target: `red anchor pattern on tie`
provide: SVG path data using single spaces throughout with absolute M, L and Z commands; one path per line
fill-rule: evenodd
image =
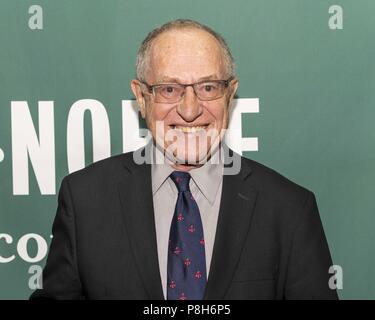
M 201 245 L 205 245 L 205 240 L 203 239 L 201 239 L 200 242 Z
M 187 267 L 190 266 L 191 262 L 192 261 L 188 258 L 184 260 L 185 267 L 186 265 Z
M 199 271 L 198 270 L 195 274 L 195 278 L 198 279 L 200 279 L 202 276 L 201 272 Z
M 189 232 L 191 233 L 195 232 L 195 228 L 194 225 L 190 225 L 188 229 Z
M 183 221 L 184 219 L 183 214 L 181 213 L 179 213 L 177 219 L 179 221 Z
M 173 289 L 177 286 L 176 285 L 175 281 L 172 280 L 169 285 L 170 288 Z
M 182 251 L 180 247 L 176 247 L 174 251 L 174 254 L 179 255 L 181 252 Z
M 187 298 L 185 294 L 186 293 L 181 293 L 180 298 L 179 296 L 179 300 L 187 300 Z

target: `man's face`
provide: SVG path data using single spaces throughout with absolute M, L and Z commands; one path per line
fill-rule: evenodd
M 187 87 L 183 98 L 178 103 L 157 103 L 151 93 L 138 80 L 132 80 L 132 89 L 136 97 L 143 116 L 154 139 L 161 148 L 167 151 L 171 150 L 178 162 L 177 167 L 183 171 L 193 167 L 185 165 L 192 161 L 199 161 L 210 156 L 210 152 L 222 138 L 222 129 L 226 129 L 228 125 L 229 105 L 237 89 L 238 84 L 237 80 L 233 80 L 226 89 L 224 96 L 218 99 L 209 101 L 202 101 L 196 96 L 192 87 Z M 163 33 L 154 40 L 150 52 L 149 67 L 146 72 L 146 82 L 151 85 L 169 83 L 189 84 L 209 80 L 227 80 L 227 75 L 222 51 L 217 40 L 205 31 L 194 29 L 184 29 L 182 30 L 174 30 Z M 176 139 L 171 138 L 181 137 L 176 144 Z

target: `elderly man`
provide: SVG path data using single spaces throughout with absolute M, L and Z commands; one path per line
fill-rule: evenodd
M 96 163 L 65 178 L 60 188 L 58 209 L 53 228 L 53 238 L 43 278 L 43 289 L 35 291 L 33 298 L 47 297 L 61 299 L 173 299 L 185 300 L 218 299 L 337 299 L 336 291 L 329 288 L 329 268 L 332 262 L 313 193 L 257 162 L 243 158 L 229 150 L 222 141 L 228 122 L 230 107 L 238 86 L 232 55 L 223 38 L 210 28 L 192 20 L 174 20 L 152 31 L 143 42 L 137 55 L 137 78 L 130 84 L 152 136 L 147 147 L 133 153 L 119 155 Z M 143 163 L 139 159 L 150 149 L 148 160 Z M 225 171 L 229 167 L 236 167 L 234 171 Z

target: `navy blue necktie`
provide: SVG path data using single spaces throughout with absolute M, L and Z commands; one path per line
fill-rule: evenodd
M 205 247 L 203 229 L 199 208 L 193 197 L 189 188 L 190 174 L 186 172 L 174 171 L 170 176 L 178 190 L 178 196 L 172 221 L 170 231 L 168 254 L 167 282 L 167 300 L 202 300 L 206 284 L 206 272 Z

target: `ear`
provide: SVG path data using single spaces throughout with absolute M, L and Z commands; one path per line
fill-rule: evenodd
M 229 85 L 230 86 L 229 91 L 230 89 L 230 96 L 229 94 L 228 104 L 229 108 L 231 107 L 233 100 L 238 88 L 239 84 L 239 80 L 236 78 L 234 78 Z
M 145 118 L 146 113 L 145 112 L 145 97 L 142 91 L 141 85 L 143 85 L 138 81 L 140 80 L 133 79 L 131 82 L 131 88 L 134 95 L 137 101 L 138 106 L 139 106 L 142 117 L 143 118 Z

